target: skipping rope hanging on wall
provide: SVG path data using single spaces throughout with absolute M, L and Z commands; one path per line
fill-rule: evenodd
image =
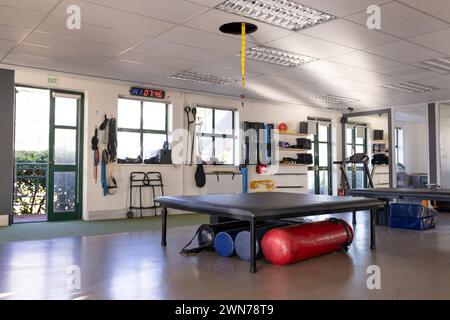
M 117 122 L 114 117 L 108 118 L 105 113 L 104 119 L 99 128 L 103 135 L 101 140 L 97 136 L 98 132 L 96 128 L 95 135 L 92 140 L 92 148 L 96 147 L 97 151 L 94 155 L 94 167 L 100 162 L 101 168 L 101 182 L 103 194 L 105 196 L 112 195 L 116 193 L 118 189 L 118 185 L 115 176 L 115 170 L 117 158 Z M 102 146 L 102 152 L 100 157 L 98 144 L 101 142 Z M 95 168 L 94 170 L 95 177 L 97 174 Z

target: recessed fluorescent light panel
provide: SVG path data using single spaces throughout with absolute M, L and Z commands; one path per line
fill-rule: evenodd
M 196 82 L 208 84 L 221 85 L 227 85 L 235 82 L 237 81 L 231 78 L 208 75 L 200 74 L 193 72 L 184 71 L 179 73 L 178 73 L 171 76 L 169 78 L 180 80 L 183 80 Z
M 384 85 L 382 86 L 389 89 L 396 90 L 415 94 L 420 93 L 429 92 L 439 90 L 438 88 L 419 84 L 417 83 L 411 82 L 407 82 L 409 83 L 392 84 L 388 85 Z
M 330 95 L 326 95 L 324 96 L 320 96 L 313 98 L 316 100 L 318 100 L 333 103 L 333 104 L 344 105 L 346 105 L 351 104 L 360 100 L 357 99 Z
M 216 9 L 255 19 L 260 21 L 287 29 L 297 31 L 323 23 L 335 19 L 336 17 L 318 10 L 305 6 L 294 0 L 227 0 L 216 6 Z
M 272 64 L 280 65 L 288 67 L 297 67 L 304 64 L 314 61 L 319 59 L 295 53 L 279 49 L 266 46 L 257 46 L 246 50 L 246 57 L 250 59 Z
M 443 74 L 447 74 L 450 73 L 450 57 L 446 57 L 444 58 L 438 58 L 427 60 L 422 62 L 414 63 L 413 65 L 422 69 Z

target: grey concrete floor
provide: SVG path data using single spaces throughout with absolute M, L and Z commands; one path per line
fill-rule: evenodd
M 195 231 L 195 227 L 168 229 L 168 248 L 160 247 L 160 232 L 152 231 L 38 241 L 9 243 L 0 245 L 0 299 L 450 299 L 450 214 L 440 214 L 437 229 L 421 232 L 377 227 L 377 251 L 369 250 L 368 214 L 361 212 L 358 216 L 355 241 L 347 254 L 335 253 L 288 266 L 274 266 L 263 260 L 258 261 L 259 273 L 249 274 L 249 264 L 236 258 L 222 258 L 213 253 L 206 252 L 190 257 L 181 256 L 178 252 Z M 381 269 L 381 290 L 369 290 L 366 285 L 368 275 L 366 271 L 369 265 L 378 265 Z M 74 289 L 67 285 L 76 283 L 73 265 L 80 268 L 81 289 Z M 351 215 L 345 215 L 348 222 Z

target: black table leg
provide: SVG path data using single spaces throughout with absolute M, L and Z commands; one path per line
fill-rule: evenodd
M 250 239 L 251 259 L 250 273 L 255 273 L 257 272 L 256 263 L 256 238 L 255 221 L 252 219 L 250 222 L 250 231 L 251 235 Z
M 355 210 L 352 214 L 352 224 L 355 225 L 357 224 L 356 214 Z
M 370 232 L 371 240 L 370 246 L 371 250 L 375 250 L 376 248 L 376 233 L 375 229 L 376 223 L 376 217 L 377 209 L 371 209 L 370 224 Z
M 167 219 L 168 211 L 166 207 L 163 207 L 162 210 L 162 233 L 161 246 L 166 246 L 167 244 L 166 240 L 167 226 Z

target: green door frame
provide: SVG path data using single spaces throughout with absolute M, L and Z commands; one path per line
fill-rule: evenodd
M 48 172 L 47 201 L 48 221 L 78 220 L 82 218 L 83 198 L 83 148 L 84 130 L 83 126 L 84 122 L 84 94 L 79 92 L 70 91 L 55 89 L 50 89 L 50 115 L 49 138 L 49 163 Z M 78 101 L 76 135 L 77 139 L 76 152 L 76 161 L 75 165 L 55 164 L 54 159 L 55 133 L 55 129 L 74 129 L 75 127 L 69 126 L 55 125 L 55 100 L 54 93 L 81 96 Z M 75 211 L 54 213 L 54 176 L 55 172 L 75 172 L 76 176 L 76 196 Z
M 320 194 L 320 171 L 328 171 L 328 195 L 332 195 L 332 148 L 331 129 L 332 123 L 330 119 L 312 118 L 308 118 L 309 121 L 316 121 L 316 133 L 313 140 L 314 146 L 314 156 L 313 154 L 314 162 L 314 166 L 307 167 L 309 171 L 314 171 L 314 184 L 315 194 Z M 328 166 L 320 166 L 320 161 L 319 144 L 324 144 L 322 143 L 327 143 L 328 155 Z M 319 122 L 325 122 L 329 123 L 327 135 L 327 141 L 319 141 Z
M 352 140 L 349 144 L 346 140 L 346 144 L 344 147 L 346 151 L 346 145 L 351 145 L 352 147 L 353 154 L 356 153 L 356 146 L 363 146 L 363 153 L 367 154 L 368 146 L 368 131 L 367 124 L 361 123 L 351 122 L 347 122 L 347 125 L 353 126 L 352 131 Z M 347 169 L 351 168 L 351 179 L 352 189 L 357 188 L 356 183 L 356 176 L 358 171 L 364 172 L 363 166 L 360 167 L 355 164 L 351 164 Z M 356 126 L 365 127 L 365 136 L 363 144 L 356 144 Z M 367 188 L 368 184 L 367 176 L 364 173 L 363 178 L 363 184 L 362 188 Z M 346 155 L 347 158 L 351 155 Z

